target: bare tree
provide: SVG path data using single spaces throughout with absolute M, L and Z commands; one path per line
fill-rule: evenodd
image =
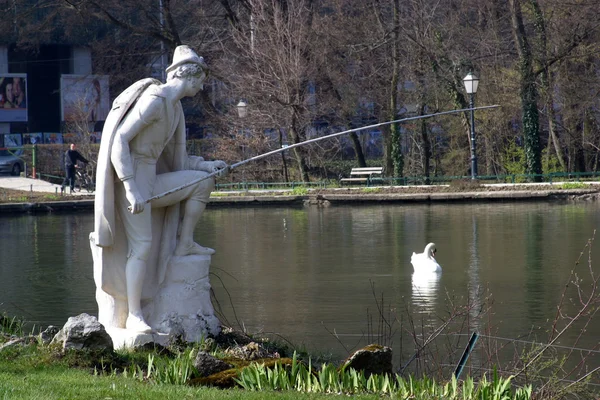
M 289 144 L 299 143 L 305 139 L 307 133 L 314 127 L 313 123 L 320 112 L 316 83 L 318 76 L 318 60 L 311 45 L 314 38 L 312 28 L 315 4 L 310 0 L 288 1 L 273 0 L 269 1 L 249 0 L 239 7 L 235 19 L 241 22 L 232 31 L 230 46 L 226 50 L 226 55 L 220 62 L 219 68 L 227 84 L 229 90 L 225 92 L 222 100 L 226 103 L 232 99 L 245 99 L 249 105 L 249 118 L 241 123 L 252 130 L 252 135 L 261 135 L 272 130 L 285 132 Z M 307 157 L 309 149 L 295 148 L 292 152 L 297 165 L 299 177 L 302 181 L 308 182 L 310 178 Z

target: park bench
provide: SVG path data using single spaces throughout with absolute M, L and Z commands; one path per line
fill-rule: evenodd
M 353 183 L 353 182 L 360 183 L 364 182 L 368 185 L 370 184 L 374 176 L 374 175 L 378 175 L 380 178 L 383 171 L 383 167 L 368 167 L 364 168 L 353 168 L 350 173 L 350 177 L 341 179 L 340 182 L 342 184 L 346 182 Z

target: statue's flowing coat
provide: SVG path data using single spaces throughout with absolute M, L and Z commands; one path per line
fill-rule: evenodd
M 115 197 L 115 185 L 120 184 L 111 161 L 111 155 L 114 139 L 120 125 L 141 95 L 153 85 L 160 85 L 160 81 L 148 77 L 132 85 L 116 98 L 104 126 L 98 159 L 96 186 L 94 229 L 92 244 L 92 251 L 94 259 L 94 277 L 96 286 L 115 298 L 123 299 L 127 292 L 126 288 L 125 269 L 128 253 L 127 240 L 121 220 L 116 212 Z M 164 278 L 168 261 L 176 244 L 176 238 L 179 221 L 180 205 L 176 204 L 165 208 L 152 209 L 152 253 L 147 262 L 142 298 L 152 298 Z M 170 160 L 158 160 L 158 167 L 167 168 L 167 172 L 183 170 L 187 160 L 185 149 L 185 137 L 177 137 L 185 134 L 185 129 L 176 131 L 170 142 L 183 145 L 174 145 L 174 158 Z M 179 118 L 184 119 L 183 112 L 178 112 Z

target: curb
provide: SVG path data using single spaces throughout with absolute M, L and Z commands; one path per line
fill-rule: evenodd
M 4 214 L 23 213 L 41 213 L 64 212 L 74 212 L 89 211 L 93 212 L 94 208 L 94 200 L 79 200 L 77 201 L 52 201 L 40 203 L 8 203 L 0 204 L 0 215 Z
M 503 201 L 556 200 L 568 200 L 577 197 L 588 197 L 598 195 L 599 190 L 581 189 L 573 189 L 569 190 L 518 191 L 465 192 L 455 192 L 412 194 L 402 194 L 398 193 L 388 194 L 363 194 L 359 196 L 348 194 L 325 194 L 321 195 L 322 199 L 332 203 L 380 202 L 404 202 L 408 203 L 423 202 L 480 202 Z

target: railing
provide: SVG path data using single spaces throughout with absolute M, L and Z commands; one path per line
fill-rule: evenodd
M 574 172 L 570 173 L 558 172 L 546 174 L 517 174 L 495 175 L 486 175 L 478 176 L 476 180 L 472 180 L 470 176 L 436 176 L 426 177 L 422 176 L 392 177 L 383 177 L 374 179 L 372 186 L 403 186 L 426 185 L 439 185 L 450 184 L 457 181 L 464 181 L 467 185 L 471 182 L 478 184 L 507 183 L 505 184 L 532 183 L 577 182 L 594 180 L 592 178 L 600 178 L 600 171 L 596 172 Z M 216 191 L 237 191 L 260 190 L 292 190 L 295 188 L 329 188 L 341 186 L 338 180 L 326 180 L 328 181 L 306 182 L 248 182 L 222 183 L 216 184 Z
M 216 184 L 216 190 L 226 191 L 229 190 L 233 191 L 262 190 L 286 190 L 303 187 L 304 188 L 324 188 L 330 185 L 330 183 L 326 181 L 319 181 L 315 182 L 247 182 L 225 183 Z
M 552 183 L 556 181 L 577 181 L 590 180 L 596 177 L 600 177 L 600 171 L 595 172 L 556 172 L 545 174 L 517 174 L 495 175 L 478 175 L 476 180 L 472 180 L 470 176 L 436 176 L 426 177 L 422 176 L 394 177 L 391 178 L 387 177 L 381 179 L 385 184 L 393 186 L 424 185 L 433 184 L 447 184 L 459 180 L 476 182 L 480 184 L 491 183 Z

